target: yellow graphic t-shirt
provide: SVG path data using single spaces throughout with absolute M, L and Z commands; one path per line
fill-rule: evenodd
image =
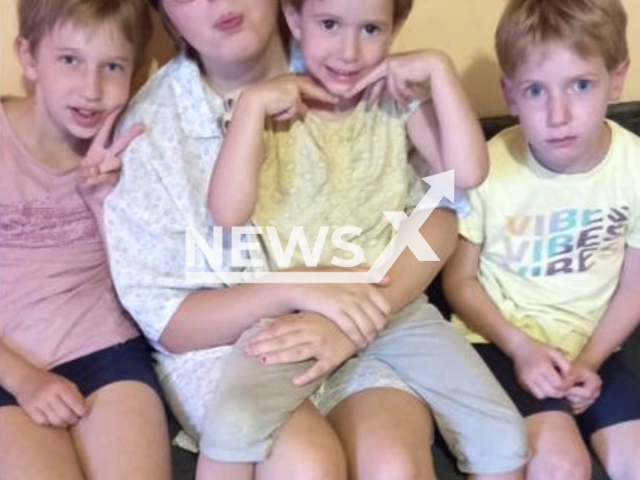
M 640 249 L 640 138 L 613 122 L 607 121 L 612 133 L 611 147 L 604 160 L 590 172 L 568 175 L 551 172 L 540 165 L 532 155 L 518 126 L 508 129 L 489 142 L 490 162 L 490 175 L 480 187 L 469 194 L 470 212 L 460 220 L 460 234 L 473 243 L 483 245 L 479 268 L 480 283 L 507 319 L 536 339 L 559 349 L 570 359 L 577 356 L 593 332 L 616 288 L 626 247 Z M 462 329 L 471 342 L 486 342 L 484 338 L 468 328 L 455 316 L 453 322 Z

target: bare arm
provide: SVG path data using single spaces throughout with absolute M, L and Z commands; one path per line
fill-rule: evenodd
M 478 270 L 482 246 L 471 243 L 460 236 L 456 250 L 444 272 L 444 287 L 445 293 L 453 309 L 468 326 L 488 340 L 495 344 L 513 360 L 515 373 L 520 384 L 537 398 L 560 398 L 566 395 L 569 387 L 569 373 L 572 365 L 559 351 L 530 337 L 507 320 L 483 288 L 478 279 Z
M 618 286 L 607 308 L 589 341 L 585 346 L 576 361 L 584 363 L 596 372 L 602 364 L 633 332 L 640 322 L 640 249 L 634 248 L 627 248 Z
M 3 368 L 0 368 L 0 385 L 9 392 L 15 395 L 19 388 L 21 381 L 29 375 L 34 373 L 38 369 L 11 349 L 7 344 L 0 340 L 0 364 Z
M 478 270 L 482 246 L 470 242 L 463 237 L 459 237 L 457 247 L 454 254 L 444 269 L 443 284 L 445 294 L 454 311 L 475 331 L 497 346 L 511 357 L 517 352 L 520 345 L 530 339 L 527 335 L 507 321 L 481 285 L 478 279 Z
M 64 428 L 76 424 L 86 412 L 87 408 L 83 397 L 75 384 L 61 376 L 34 366 L 8 346 L 4 341 L 0 340 L 0 385 L 14 395 L 19 405 L 33 421 L 37 424 Z
M 388 286 L 381 287 L 381 291 L 386 297 L 394 313 L 399 311 L 425 291 L 452 253 L 457 235 L 457 225 L 455 213 L 445 209 L 435 209 L 420 229 L 421 233 L 441 260 L 437 262 L 420 262 L 410 249 L 406 248 L 393 265 L 388 274 L 391 280 Z
M 211 214 L 218 224 L 226 228 L 246 224 L 254 210 L 257 199 L 259 170 L 264 156 L 263 135 L 265 116 L 262 106 L 252 100 L 251 89 L 240 96 L 224 142 L 214 167 L 210 181 L 208 193 L 208 206 Z
M 445 55 L 439 52 L 428 51 L 424 53 L 424 62 L 428 67 L 431 90 L 431 100 L 422 103 L 420 107 L 408 120 L 407 129 L 412 142 L 432 167 L 437 171 L 455 170 L 455 187 L 466 190 L 478 186 L 486 177 L 488 170 L 488 156 L 482 131 L 478 120 L 468 100 L 451 60 Z
M 160 340 L 165 349 L 178 353 L 217 346 L 232 344 L 241 333 L 261 318 L 280 316 L 295 310 L 295 305 L 290 300 L 287 294 L 287 289 L 295 289 L 295 285 L 265 284 L 246 284 L 225 288 L 197 290 L 187 296 L 175 313 L 161 335 Z
M 289 74 L 262 82 L 246 90 L 240 97 L 225 140 L 213 170 L 208 193 L 208 207 L 213 217 L 220 226 L 229 227 L 245 224 L 253 214 L 258 196 L 258 184 L 260 167 L 264 159 L 263 134 L 265 119 L 270 118 L 277 120 L 291 120 L 306 113 L 306 108 L 302 101 L 303 97 L 329 103 L 336 101 L 333 97 L 307 77 Z

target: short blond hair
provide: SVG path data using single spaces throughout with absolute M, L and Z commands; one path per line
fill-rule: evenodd
M 36 51 L 43 37 L 55 27 L 60 22 L 72 21 L 81 25 L 93 26 L 106 21 L 114 21 L 121 29 L 124 36 L 134 47 L 136 66 L 141 65 L 152 33 L 152 22 L 149 7 L 146 0 L 19 0 L 18 6 L 19 36 L 24 38 L 29 42 L 32 52 Z
M 620 0 L 510 0 L 501 17 L 495 33 L 495 49 L 501 69 L 507 77 L 511 77 L 531 46 L 557 41 L 569 43 L 580 56 L 587 57 L 598 56 L 603 59 L 608 70 L 613 70 L 628 59 L 628 47 L 626 37 L 627 15 Z
M 403 22 L 409 15 L 413 6 L 413 0 L 392 0 L 394 9 L 393 19 L 394 25 L 398 25 L 398 24 Z M 302 7 L 304 0 L 282 0 L 282 3 L 292 5 L 295 9 L 299 11 Z

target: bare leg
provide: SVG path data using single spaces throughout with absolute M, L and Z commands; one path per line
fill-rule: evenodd
M 0 408 L 0 480 L 61 480 L 85 480 L 79 460 L 69 430 L 42 426 L 35 424 L 20 407 L 9 406 Z
M 137 480 L 170 480 L 170 458 L 168 434 L 165 415 L 160 398 L 152 389 L 143 383 L 131 381 L 121 381 L 102 387 L 88 397 L 89 413 L 72 431 L 77 448 L 88 479 L 105 480 L 119 480 L 133 477 Z
M 428 408 L 424 403 L 409 393 L 391 388 L 374 388 L 358 392 L 339 403 L 327 417 L 341 439 L 347 455 L 349 468 L 349 479 L 382 480 L 409 479 L 418 480 L 436 480 L 430 448 L 433 438 L 433 422 Z
M 256 468 L 256 480 L 347 480 L 347 467 L 344 453 L 340 440 L 327 421 L 308 400 L 296 410 L 291 418 L 286 424 L 277 439 L 271 457 Z
M 525 419 L 531 447 L 533 451 L 533 455 L 527 467 L 527 480 L 589 480 L 591 476 L 591 460 L 585 444 L 582 440 L 577 426 L 572 416 L 564 412 L 552 411 L 533 415 Z
M 612 480 L 640 480 L 640 456 L 638 453 L 638 445 L 640 445 L 640 420 L 635 420 L 618 424 L 599 430 L 591 436 L 591 444 L 596 454 Z

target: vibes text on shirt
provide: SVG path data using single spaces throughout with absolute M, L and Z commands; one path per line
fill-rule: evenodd
M 523 277 L 551 276 L 563 274 L 585 272 L 591 269 L 595 263 L 596 257 L 605 258 L 624 246 L 624 238 L 629 226 L 629 206 L 575 209 L 558 210 L 546 215 L 528 215 L 509 217 L 504 234 L 504 263 L 511 271 Z

